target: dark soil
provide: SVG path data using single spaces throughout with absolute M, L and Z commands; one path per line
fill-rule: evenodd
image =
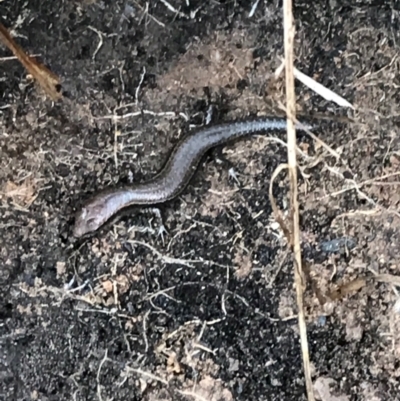
M 131 210 L 121 214 L 91 237 L 77 240 L 71 236 L 75 213 L 87 197 L 105 187 L 149 179 L 161 168 L 177 140 L 194 126 L 204 124 L 211 106 L 213 122 L 229 121 L 255 114 L 283 115 L 279 105 L 285 102 L 284 77 L 274 75 L 283 57 L 282 2 L 261 0 L 253 17 L 249 18 L 253 1 L 61 1 L 0 1 L 0 18 L 24 50 L 35 55 L 62 79 L 63 100 L 52 103 L 31 80 L 21 65 L 4 46 L 0 50 L 0 284 L 0 400 L 306 400 L 292 263 L 285 239 L 272 213 L 268 193 L 271 176 L 280 163 L 286 163 L 286 147 L 263 134 L 225 147 L 224 156 L 233 164 L 240 184 L 230 178 L 226 166 L 207 156 L 187 189 L 179 198 L 160 207 L 167 235 L 158 236 L 160 222 L 151 211 Z M 315 133 L 328 147 L 299 134 L 299 187 L 302 239 L 307 277 L 305 300 L 310 353 L 316 395 L 323 401 L 400 400 L 400 322 L 398 294 L 393 283 L 399 283 L 400 204 L 399 77 L 400 9 L 395 1 L 330 1 L 296 3 L 296 67 L 353 104 L 357 111 L 338 107 L 297 82 L 298 115 L 319 120 Z M 283 173 L 274 184 L 274 195 L 284 213 L 288 204 L 288 181 Z

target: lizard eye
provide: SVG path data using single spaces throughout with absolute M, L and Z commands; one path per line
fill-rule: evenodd
M 92 226 L 96 225 L 96 218 L 94 217 L 92 217 L 87 220 L 87 225 L 92 227 Z

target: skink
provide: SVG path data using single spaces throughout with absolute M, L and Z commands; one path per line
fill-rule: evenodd
M 183 138 L 175 147 L 162 170 L 153 178 L 146 182 L 118 189 L 109 189 L 100 193 L 88 200 L 77 214 L 73 231 L 76 238 L 95 231 L 123 208 L 133 205 L 147 205 L 163 203 L 174 198 L 184 190 L 195 172 L 202 157 L 209 149 L 246 136 L 264 131 L 283 130 L 287 127 L 286 119 L 265 117 L 245 121 L 241 121 L 206 127 L 198 130 Z M 296 128 L 300 129 L 304 127 L 308 129 L 312 127 L 306 123 Z

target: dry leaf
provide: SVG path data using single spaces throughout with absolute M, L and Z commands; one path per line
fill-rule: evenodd
M 113 285 L 112 281 L 108 280 L 101 282 L 103 288 L 107 293 L 111 293 L 113 290 Z
M 21 183 L 20 184 L 16 184 L 10 181 L 6 183 L 3 189 L 3 194 L 7 197 L 11 198 L 16 205 L 22 208 L 26 208 L 30 206 L 37 197 L 35 185 L 32 179 L 28 178 Z

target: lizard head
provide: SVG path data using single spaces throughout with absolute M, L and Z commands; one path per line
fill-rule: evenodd
M 73 230 L 73 235 L 78 238 L 95 231 L 102 225 L 110 218 L 110 214 L 108 210 L 106 199 L 94 198 L 94 199 L 85 204 L 80 211 L 76 214 L 74 227 Z

